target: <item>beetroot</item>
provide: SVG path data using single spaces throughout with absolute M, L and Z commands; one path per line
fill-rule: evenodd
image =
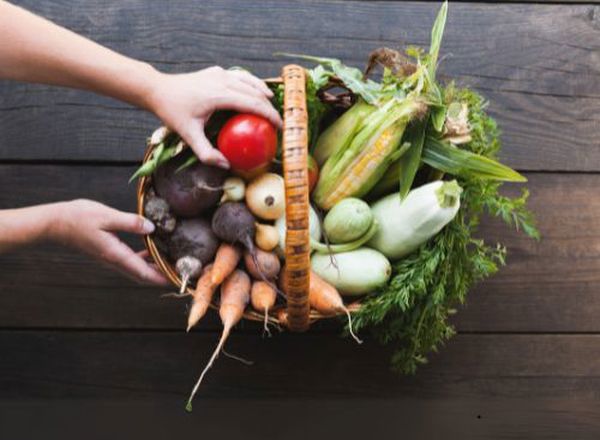
M 196 217 L 216 206 L 223 194 L 223 185 L 228 172 L 218 167 L 211 166 L 198 162 L 182 169 L 178 169 L 186 162 L 186 155 L 180 154 L 159 167 L 154 174 L 153 181 L 157 194 L 167 202 L 173 213 L 180 217 L 187 218 Z
M 204 267 L 214 259 L 219 244 L 219 241 L 212 231 L 208 221 L 201 219 L 182 219 L 177 224 L 176 228 L 169 238 L 167 244 L 169 257 L 174 263 L 183 257 L 193 257 L 199 260 Z

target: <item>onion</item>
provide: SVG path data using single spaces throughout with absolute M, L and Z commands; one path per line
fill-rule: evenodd
M 229 177 L 224 181 L 223 187 L 224 193 L 219 203 L 224 203 L 230 201 L 237 202 L 243 200 L 245 195 L 245 184 L 243 180 L 239 177 Z
M 265 173 L 252 181 L 248 186 L 246 193 L 246 203 L 251 212 L 256 216 L 262 219 L 269 220 L 275 220 L 279 218 L 284 214 L 285 208 L 285 196 L 284 181 L 282 177 L 273 173 Z
M 265 251 L 271 251 L 278 245 L 279 241 L 279 233 L 277 228 L 271 225 L 255 223 L 256 231 L 255 242 L 259 248 Z

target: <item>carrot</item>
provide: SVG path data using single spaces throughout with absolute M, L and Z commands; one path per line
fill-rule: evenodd
M 242 255 L 241 250 L 237 247 L 228 243 L 223 242 L 219 247 L 213 264 L 212 279 L 212 283 L 219 286 L 225 279 L 228 276 L 234 271 Z
M 310 276 L 309 295 L 309 303 L 312 308 L 325 315 L 334 315 L 338 313 L 345 313 L 348 319 L 349 331 L 351 335 L 357 343 L 361 344 L 363 342 L 354 333 L 352 327 L 352 320 L 350 312 L 344 304 L 341 296 L 335 287 L 328 283 L 312 271 L 311 272 Z
M 271 334 L 268 324 L 269 310 L 274 306 L 277 294 L 275 289 L 270 284 L 263 281 L 255 281 L 252 285 L 250 297 L 253 308 L 257 311 L 264 313 L 264 332 L 270 336 Z
M 232 272 L 226 279 L 221 288 L 221 299 L 219 313 L 223 326 L 222 334 L 217 346 L 208 363 L 202 372 L 191 393 L 186 406 L 187 411 L 192 411 L 192 401 L 206 373 L 211 367 L 218 356 L 233 327 L 241 320 L 245 309 L 250 300 L 250 296 L 251 282 L 249 276 L 243 271 L 238 269 Z
M 211 264 L 205 268 L 204 272 L 197 282 L 196 288 L 193 293 L 193 298 L 191 307 L 188 316 L 187 332 L 189 332 L 192 327 L 196 325 L 201 318 L 205 315 L 211 302 L 213 296 L 216 289 L 217 285 L 212 282 L 212 273 L 215 266 Z

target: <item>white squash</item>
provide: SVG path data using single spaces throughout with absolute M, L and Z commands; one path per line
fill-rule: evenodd
M 371 207 L 375 218 L 379 224 L 379 228 L 373 238 L 368 242 L 368 246 L 378 250 L 392 260 L 401 258 L 411 253 L 435 235 L 456 216 L 460 206 L 460 196 L 462 189 L 455 180 L 451 181 L 435 181 L 411 190 L 402 202 L 398 193 L 392 194 L 374 203 Z
M 314 253 L 311 259 L 311 268 L 318 275 L 339 290 L 341 294 L 348 296 L 360 295 L 372 292 L 383 285 L 389 280 L 392 270 L 390 262 L 383 254 L 375 250 L 363 247 L 352 251 L 332 254 Z

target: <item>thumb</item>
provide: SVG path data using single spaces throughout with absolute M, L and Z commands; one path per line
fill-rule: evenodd
M 188 132 L 186 136 L 181 135 L 201 161 L 202 162 L 210 165 L 214 165 L 225 169 L 229 168 L 229 163 L 222 153 L 213 147 L 207 138 L 204 132 L 204 126 L 200 123 L 194 123 Z

